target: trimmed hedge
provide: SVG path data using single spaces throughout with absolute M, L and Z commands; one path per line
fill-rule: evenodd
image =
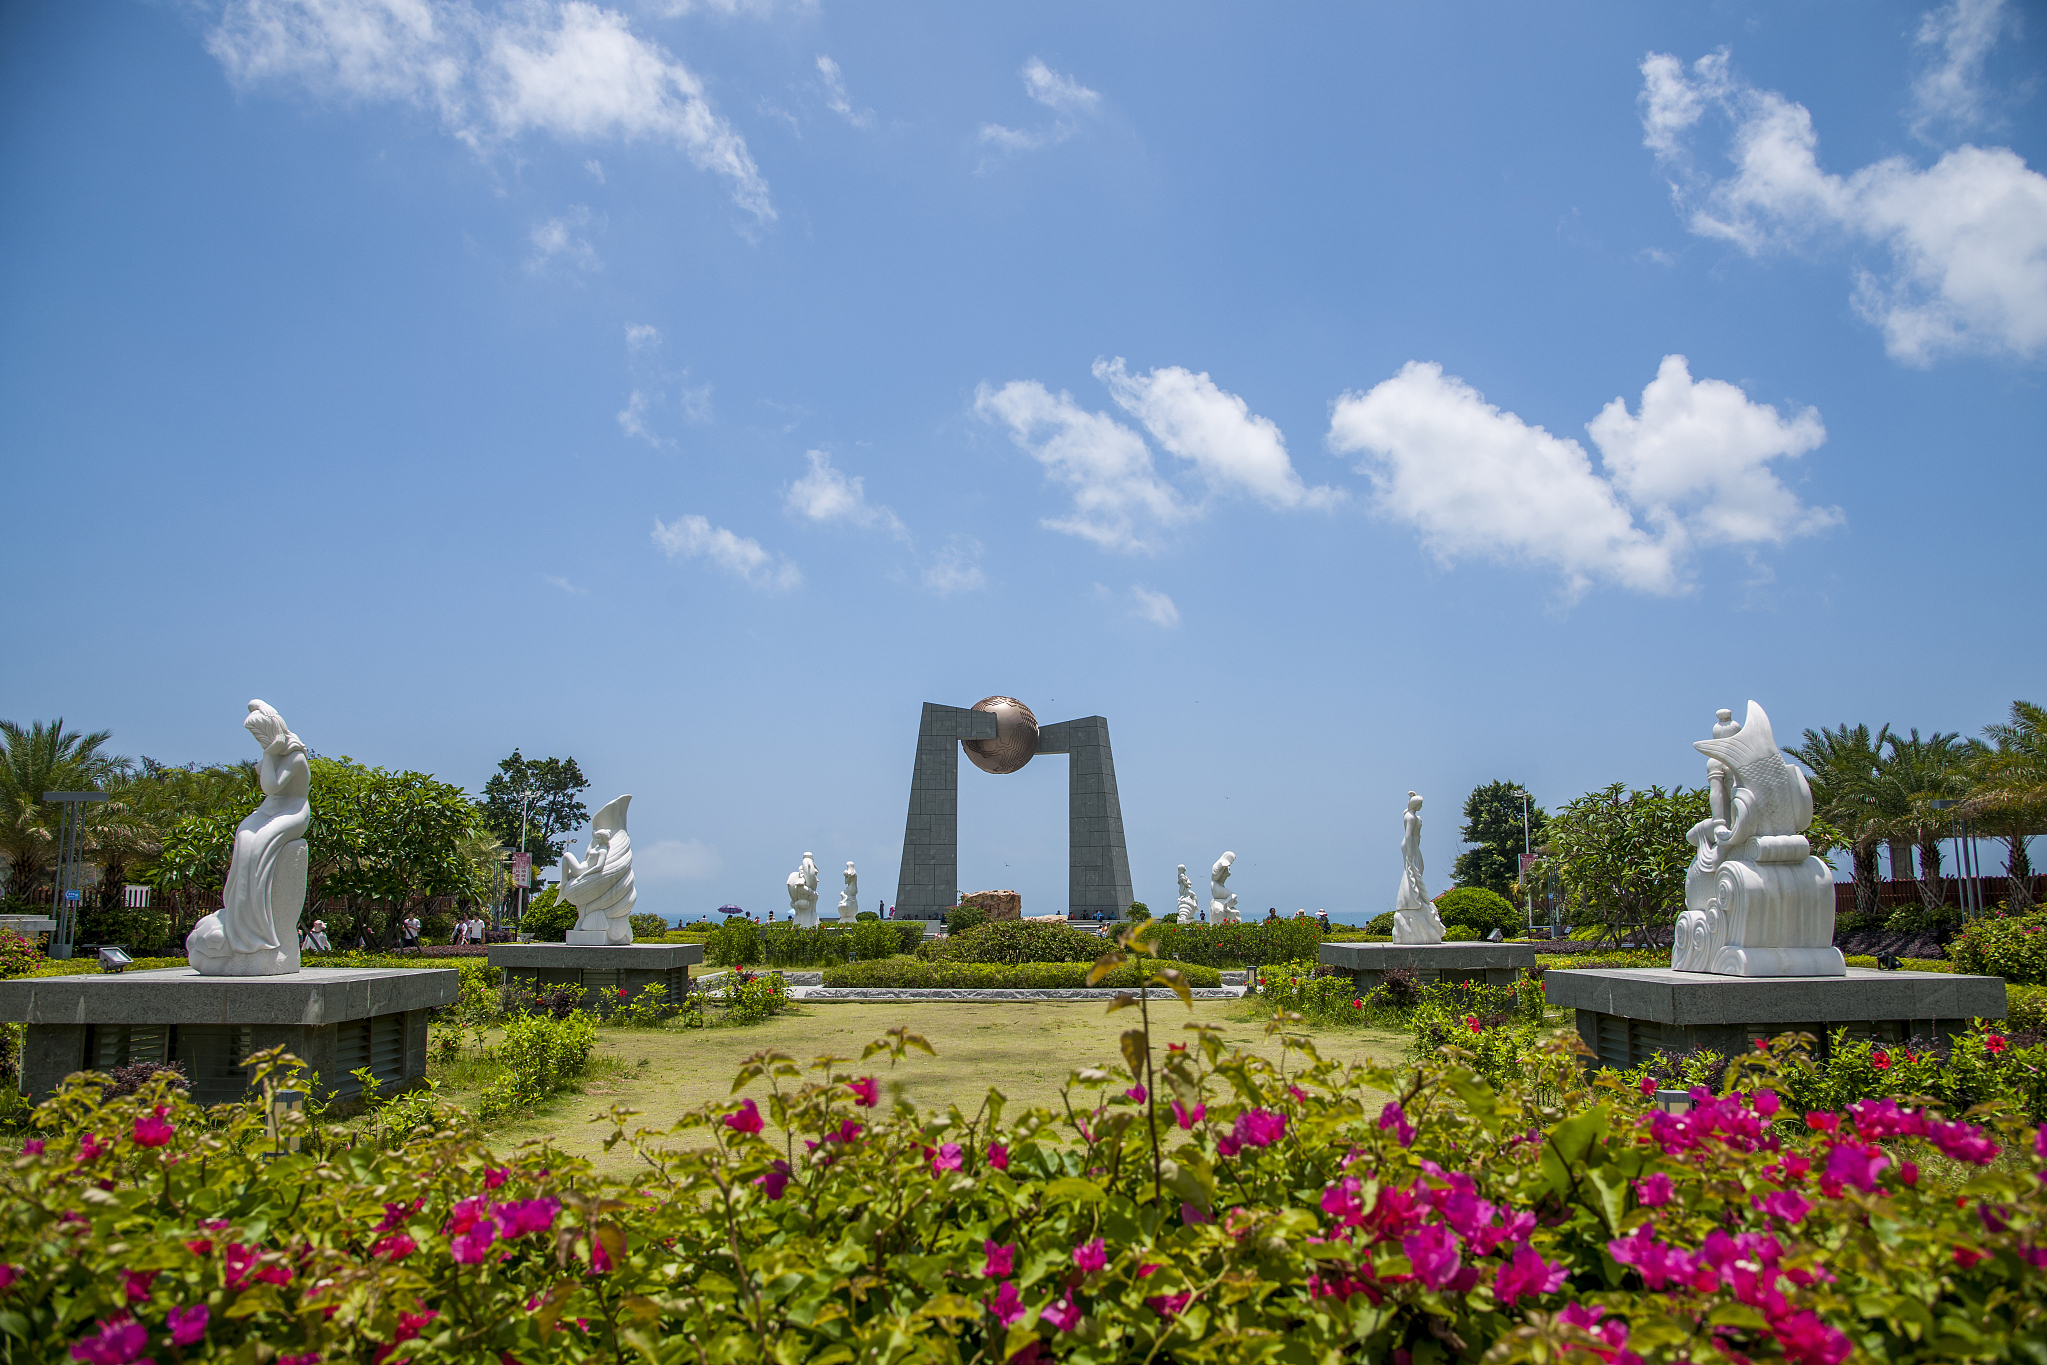
M 960 934 L 930 943 L 927 955 L 932 961 L 966 963 L 1091 963 L 1114 946 L 1107 940 L 1084 931 L 1050 923 L 1014 920 L 981 924 Z
M 1316 960 L 1323 937 L 1319 924 L 1312 920 L 1284 919 L 1271 922 L 1250 922 L 1216 925 L 1164 923 L 1150 940 L 1159 956 L 1183 962 L 1231 968 Z
M 850 962 L 825 968 L 822 982 L 829 987 L 929 988 L 946 989 L 1085 989 L 1093 961 L 1002 963 L 931 961 L 904 956 L 872 961 Z M 1128 989 L 1140 985 L 1152 966 L 1132 963 L 1113 969 L 1098 985 L 1104 989 Z M 1221 975 L 1213 968 L 1186 964 L 1180 968 L 1191 987 L 1219 987 Z
M 2002 912 L 1994 912 L 1969 922 L 1948 947 L 1949 956 L 1957 972 L 2001 976 L 2010 984 L 2047 985 L 2047 913 L 2012 916 Z
M 1475 937 L 1481 937 L 1498 927 L 1504 936 L 1517 936 L 1527 932 L 1523 912 L 1498 893 L 1482 887 L 1457 887 L 1436 897 L 1435 906 L 1445 927 L 1468 926 L 1476 931 Z

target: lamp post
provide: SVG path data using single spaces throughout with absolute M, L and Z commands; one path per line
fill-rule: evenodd
M 1931 802 L 1932 809 L 1950 811 L 1950 832 L 1956 847 L 1958 895 L 1965 920 L 1982 915 L 1980 879 L 1977 875 L 1977 862 L 1969 819 L 1957 812 L 1962 802 L 1952 799 L 1942 799 Z
M 53 915 L 55 926 L 50 938 L 48 956 L 53 959 L 72 958 L 76 932 L 77 905 L 83 902 L 76 869 L 82 841 L 83 806 L 110 800 L 108 793 L 100 791 L 68 792 L 43 792 L 42 800 L 60 806 L 60 829 L 57 860 L 53 882 Z
M 1517 879 L 1521 882 L 1524 894 L 1528 926 L 1532 932 L 1534 926 L 1532 889 L 1527 880 L 1532 853 L 1532 846 L 1530 834 L 1530 794 L 1523 789 L 1515 788 L 1507 794 L 1520 797 L 1523 806 L 1524 850 Z

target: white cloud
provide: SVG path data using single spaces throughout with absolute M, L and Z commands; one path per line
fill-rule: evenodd
M 711 385 L 690 386 L 688 369 L 675 372 L 667 370 L 658 357 L 665 337 L 653 324 L 627 323 L 624 327 L 629 368 L 636 381 L 629 395 L 627 406 L 615 415 L 625 435 L 642 439 L 656 447 L 674 447 L 674 440 L 661 435 L 651 421 L 654 412 L 672 412 L 689 424 L 700 424 L 711 420 Z
M 1166 593 L 1149 590 L 1140 585 L 1132 585 L 1131 592 L 1136 604 L 1136 615 L 1164 628 L 1176 628 L 1180 623 L 1180 613 L 1170 597 Z
M 948 546 L 934 553 L 922 576 L 926 588 L 941 596 L 980 590 L 987 584 L 979 562 L 983 547 L 978 541 L 966 536 L 955 536 Z
M 626 339 L 629 351 L 636 352 L 660 346 L 664 338 L 659 328 L 651 324 L 640 324 L 628 323 L 625 327 Z
M 1277 508 L 1327 507 L 1345 499 L 1344 491 L 1328 487 L 1306 488 L 1290 461 L 1282 432 L 1271 420 L 1250 412 L 1243 398 L 1220 389 L 1205 372 L 1197 374 L 1176 366 L 1131 376 L 1121 356 L 1108 363 L 1097 359 L 1092 370 L 1122 409 L 1139 420 L 1164 450 L 1193 462 L 1211 487 L 1241 490 Z
M 602 164 L 597 158 L 585 159 L 584 166 L 585 170 L 600 184 L 606 183 Z
M 702 516 L 687 514 L 668 524 L 656 519 L 652 535 L 655 543 L 670 558 L 701 557 L 754 585 L 777 590 L 792 589 L 800 584 L 803 576 L 793 563 L 768 551 L 756 541 L 715 526 Z
M 703 880 L 719 874 L 723 867 L 722 859 L 715 847 L 698 840 L 663 839 L 634 847 L 633 852 L 635 880 L 649 884 L 683 883 Z
M 1052 69 L 1036 56 L 1026 63 L 1021 72 L 1027 97 L 1062 116 L 1049 125 L 1036 129 L 1014 129 L 997 123 L 983 123 L 977 134 L 981 142 L 1012 152 L 1026 151 L 1064 141 L 1078 131 L 1077 119 L 1097 114 L 1101 100 L 1099 93 Z
M 1802 455 L 1823 443 L 1827 435 L 1817 410 L 1809 407 L 1786 418 L 1771 406 L 1752 402 L 1736 385 L 1716 380 L 1693 381 L 1684 356 L 1665 356 L 1656 378 L 1643 391 L 1638 415 L 1630 415 L 1625 398 L 1615 398 L 1587 426 L 1615 488 L 1655 526 L 1679 519 L 1698 542 L 1740 545 L 1775 543 L 1840 523 L 1839 509 L 1806 507 L 1777 479 L 1768 462 Z
M 819 55 L 815 61 L 825 88 L 828 109 L 846 119 L 854 127 L 865 129 L 873 124 L 874 116 L 872 110 L 856 110 L 848 96 L 840 66 L 828 55 Z
M 571 595 L 587 595 L 589 589 L 574 585 L 571 581 L 564 577 L 553 575 L 542 575 L 543 581 Z
M 899 539 L 909 539 L 906 528 L 891 508 L 866 501 L 863 477 L 847 475 L 832 466 L 830 455 L 820 450 L 809 450 L 805 455 L 811 469 L 791 485 L 784 499 L 789 510 L 817 522 L 842 520 L 861 527 L 883 526 Z
M 656 140 L 676 145 L 699 167 L 730 179 L 734 201 L 763 222 L 776 217 L 767 187 L 738 132 L 710 107 L 702 81 L 658 44 L 633 34 L 627 17 L 583 0 L 535 0 L 486 14 L 468 0 L 230 0 L 206 44 L 235 83 L 245 87 L 284 82 L 343 99 L 405 103 L 434 110 L 448 131 L 481 153 L 535 130 L 565 142 Z
M 525 264 L 529 271 L 539 272 L 558 260 L 582 270 L 601 269 L 601 262 L 591 242 L 578 234 L 592 225 L 593 215 L 587 207 L 578 205 L 562 216 L 545 220 L 533 227 L 529 235 L 534 251 Z
M 1093 114 L 1100 104 L 1100 94 L 1051 69 L 1040 59 L 1034 56 L 1026 64 L 1022 71 L 1026 92 L 1033 100 L 1060 113 L 1073 114 Z
M 2006 30 L 2017 25 L 2017 15 L 2006 10 L 2004 0 L 1956 0 L 1924 16 L 1916 38 L 1917 45 L 1933 50 L 1936 58 L 1914 80 L 1912 90 L 1916 114 L 1915 131 L 1923 135 L 1926 127 L 1939 120 L 1962 126 L 1986 123 L 1988 97 L 1982 85 L 1984 61 Z
M 1055 396 L 1037 381 L 1014 381 L 997 390 L 984 383 L 977 387 L 974 410 L 982 419 L 1007 425 L 1013 442 L 1045 466 L 1051 477 L 1073 489 L 1074 509 L 1071 516 L 1043 521 L 1045 527 L 1078 535 L 1108 549 L 1136 551 L 1157 549 L 1152 526 L 1172 526 L 1185 521 L 1194 513 L 1174 488 L 1159 477 L 1143 438 L 1104 413 L 1087 413 L 1064 391 Z
M 1837 510 L 1804 508 L 1778 480 L 1768 462 L 1814 449 L 1826 436 L 1817 412 L 1809 408 L 1786 418 L 1720 380 L 1693 381 L 1683 356 L 1666 356 L 1634 415 L 1616 398 L 1588 426 L 1610 477 L 1602 477 L 1581 445 L 1489 404 L 1476 389 L 1432 363 L 1411 362 L 1368 393 L 1345 392 L 1335 403 L 1328 443 L 1336 451 L 1367 456 L 1357 467 L 1374 481 L 1380 512 L 1416 527 L 1425 545 L 1441 559 L 1482 558 L 1554 568 L 1573 598 L 1597 580 L 1660 595 L 1685 589 L 1685 560 L 1694 542 L 1749 546 L 1814 532 L 1841 520 Z
M 814 12 L 818 7 L 817 0 L 655 0 L 654 8 L 661 16 L 672 18 L 707 12 L 727 19 L 742 16 L 760 19 L 771 18 L 785 10 L 799 14 Z
M 1732 77 L 1724 51 L 1695 62 L 1689 73 L 1673 56 L 1652 53 L 1642 64 L 1644 141 L 1674 170 L 1673 194 L 1693 233 L 1730 241 L 1749 254 L 1834 234 L 1875 243 L 1890 255 L 1888 271 L 1857 270 L 1854 306 L 1884 333 L 1888 353 L 1907 364 L 1926 365 L 1944 353 L 1973 351 L 2033 358 L 2047 348 L 2047 180 L 2009 149 L 1962 145 L 1923 171 L 1902 157 L 1888 158 L 1845 177 L 1825 173 L 1817 163 L 1817 136 L 1808 110 L 1774 92 L 1755 90 Z M 1731 123 L 1733 175 L 1717 179 L 1696 169 L 1686 141 L 1711 112 Z

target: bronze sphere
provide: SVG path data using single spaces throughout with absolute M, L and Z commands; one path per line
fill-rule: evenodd
M 1022 769 L 1038 751 L 1039 729 L 1034 715 L 1024 703 L 1007 696 L 990 696 L 977 703 L 970 709 L 993 713 L 997 718 L 997 734 L 995 738 L 966 740 L 962 742 L 968 757 L 978 768 L 993 774 L 1006 774 Z

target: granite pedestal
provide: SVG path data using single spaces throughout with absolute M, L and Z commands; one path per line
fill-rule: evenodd
M 140 1061 L 179 1062 L 186 1072 L 194 1100 L 207 1105 L 241 1100 L 249 1090 L 244 1060 L 254 1053 L 282 1045 L 317 1073 L 316 1090 L 327 1098 L 349 1099 L 363 1088 L 352 1072 L 366 1067 L 386 1094 L 414 1085 L 426 1075 L 427 1009 L 456 1001 L 460 980 L 454 970 L 309 968 L 295 974 L 267 977 L 209 977 L 185 967 L 114 974 L 101 973 L 0 981 L 0 1019 L 26 1022 L 19 1091 L 36 1102 L 51 1095 L 66 1076 L 82 1070 L 104 1071 Z
M 1510 988 L 1535 964 L 1535 948 L 1532 944 L 1464 941 L 1429 945 L 1387 943 L 1326 942 L 1319 946 L 1319 962 L 1350 972 L 1360 997 L 1381 985 L 1388 970 L 1411 969 L 1422 983 L 1467 982 Z
M 1850 1038 L 1900 1044 L 1912 1038 L 1945 1038 L 1966 1031 L 1973 1019 L 2006 1016 L 2005 982 L 1999 977 L 1849 968 L 1845 976 L 1746 978 L 1659 969 L 1552 969 L 1543 974 L 1547 1004 L 1575 1009 L 1578 1033 L 1603 1066 L 1626 1070 L 1659 1052 L 1680 1053 L 1706 1047 L 1729 1056 L 1750 1049 L 1756 1041 L 1793 1031 L 1816 1035 L 1823 1054 L 1835 1029 L 1845 1029 Z
M 670 1003 L 679 1003 L 690 989 L 689 968 L 703 961 L 703 944 L 637 944 L 606 946 L 547 943 L 491 944 L 487 961 L 502 971 L 505 984 L 523 983 L 533 989 L 569 985 L 607 992 L 616 1002 L 628 1002 L 646 988 L 657 985 L 664 987 Z

